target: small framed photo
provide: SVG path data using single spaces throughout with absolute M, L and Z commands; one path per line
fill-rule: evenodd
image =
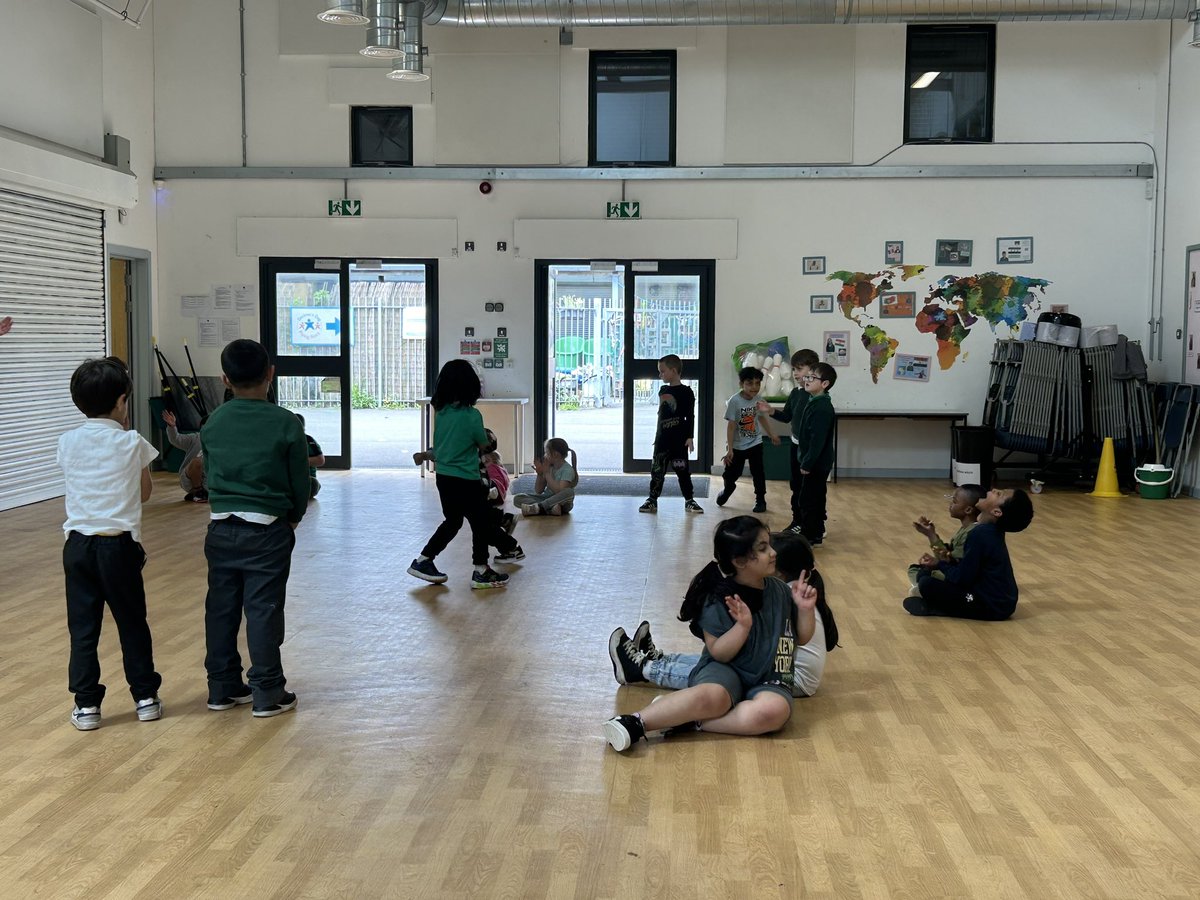
M 936 252 L 935 256 L 936 264 L 942 266 L 952 266 L 956 265 L 969 266 L 972 262 L 973 241 L 969 240 L 947 239 L 938 239 L 936 243 Z
M 997 239 L 997 265 L 1033 263 L 1033 237 L 1005 237 Z
M 897 265 L 903 263 L 903 241 L 887 241 L 885 244 L 885 265 Z
M 804 274 L 825 274 L 826 268 L 826 258 L 823 256 L 806 256 L 802 258 L 802 270 Z
M 822 361 L 832 366 L 839 367 L 849 366 L 850 331 L 826 331 L 823 335 L 823 344 Z
M 895 356 L 894 371 L 894 379 L 921 382 L 928 382 L 930 371 L 930 357 L 899 353 Z
M 810 295 L 810 313 L 832 313 L 834 309 L 834 295 L 822 294 L 824 295 Z
M 882 292 L 880 303 L 880 318 L 914 318 L 916 314 L 916 292 Z

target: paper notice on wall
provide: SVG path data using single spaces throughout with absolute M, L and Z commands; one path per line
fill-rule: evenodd
M 241 337 L 240 319 L 236 318 L 222 318 L 220 321 L 220 335 L 221 347 Z
M 212 286 L 213 304 L 213 308 L 216 312 L 233 310 L 233 284 L 215 284 Z
M 201 347 L 220 347 L 220 327 L 218 319 L 202 317 L 197 319 L 198 339 L 198 345 Z
M 235 309 L 239 316 L 255 315 L 257 307 L 257 295 L 256 284 L 235 284 L 233 288 Z
M 208 315 L 212 310 L 210 300 L 210 295 L 206 294 L 202 295 L 194 294 L 192 295 L 181 295 L 181 316 L 186 317 L 197 317 Z

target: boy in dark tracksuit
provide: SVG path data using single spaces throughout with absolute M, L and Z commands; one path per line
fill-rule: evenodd
M 649 495 L 638 511 L 652 513 L 657 512 L 657 500 L 662 491 L 668 465 L 675 471 L 685 503 L 685 511 L 703 514 L 703 509 L 694 499 L 688 456 L 694 445 L 695 399 L 694 391 L 681 383 L 682 361 L 675 353 L 660 358 L 658 372 L 664 383 L 659 392 L 659 405 L 657 430 L 654 444 Z
M 800 531 L 813 546 L 821 545 L 825 531 L 827 479 L 834 462 L 833 438 L 835 414 L 828 392 L 836 382 L 837 374 L 833 366 L 818 362 L 804 378 L 804 388 L 810 398 L 801 413 L 796 450 L 800 475 L 800 487 L 797 505 Z
M 284 605 L 296 524 L 303 518 L 310 496 L 309 452 L 303 426 L 295 414 L 266 400 L 275 373 L 263 345 L 246 339 L 232 341 L 221 354 L 223 378 L 234 394 L 211 415 L 200 433 L 212 516 L 204 546 L 209 569 L 205 616 L 209 710 L 225 710 L 253 701 L 253 717 L 270 717 L 296 708 L 297 696 L 286 689 L 280 650 L 284 637 Z M 237 640 L 244 612 L 251 665 L 244 683 Z
M 800 533 L 799 503 L 801 478 L 798 452 L 801 416 L 803 410 L 809 400 L 809 396 L 804 387 L 804 378 L 820 360 L 816 352 L 810 349 L 800 349 L 793 354 L 790 361 L 796 386 L 791 391 L 782 410 L 773 410 L 766 401 L 759 401 L 759 411 L 768 412 L 771 418 L 791 425 L 791 442 L 789 482 L 791 491 L 791 512 L 792 520 L 785 530 Z
M 919 597 L 908 597 L 902 602 L 905 610 L 916 616 L 946 616 L 985 620 L 1005 620 L 1013 614 L 1018 600 L 1018 590 L 1005 540 L 1005 534 L 1024 530 L 1032 520 L 1033 510 L 1029 496 L 1022 490 L 993 490 L 975 504 L 979 514 L 978 522 L 967 536 L 962 561 L 940 561 L 928 553 L 918 563 L 926 571 L 918 581 Z M 942 573 L 943 578 L 932 577 L 935 571 Z

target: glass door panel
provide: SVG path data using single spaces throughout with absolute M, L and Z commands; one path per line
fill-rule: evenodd
M 634 444 L 635 449 L 652 448 L 657 429 L 659 405 L 659 391 L 663 384 L 662 380 L 657 377 L 653 379 L 637 379 L 634 383 L 633 418 Z M 700 380 L 684 378 L 681 382 L 692 389 L 699 399 Z M 697 429 L 697 439 L 694 443 L 693 449 L 688 455 L 693 462 L 698 460 L 698 449 L 701 443 Z
M 342 395 L 340 379 L 334 377 L 324 378 L 317 376 L 282 376 L 277 378 L 276 387 L 279 404 L 304 418 L 305 430 L 321 447 L 326 456 L 339 457 L 343 455 L 341 422 L 342 414 Z

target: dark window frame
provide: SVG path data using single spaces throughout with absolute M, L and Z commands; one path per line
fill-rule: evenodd
M 350 167 L 374 168 L 413 167 L 413 107 L 402 105 L 355 105 L 350 107 L 349 116 L 350 142 Z M 408 153 L 407 161 L 362 161 L 359 137 L 359 120 L 365 115 L 385 110 L 390 111 L 407 111 L 407 131 Z
M 995 98 L 996 24 L 960 24 L 924 24 L 907 26 L 905 64 L 903 131 L 903 144 L 965 144 L 990 143 L 994 142 Z M 987 115 L 982 136 L 975 138 L 911 138 L 910 103 L 913 90 L 910 86 L 914 79 L 913 68 L 911 63 L 914 37 L 926 38 L 938 34 L 946 35 L 967 34 L 988 36 L 985 73 L 987 78 L 986 100 Z M 923 71 L 933 71 L 927 68 Z
M 633 51 L 624 50 L 616 51 L 591 50 L 589 55 L 588 165 L 592 167 L 674 167 L 676 163 L 678 80 L 677 51 L 673 50 Z M 617 59 L 641 59 L 661 57 L 669 60 L 670 68 L 668 159 L 664 161 L 597 160 L 597 72 L 598 62 Z

